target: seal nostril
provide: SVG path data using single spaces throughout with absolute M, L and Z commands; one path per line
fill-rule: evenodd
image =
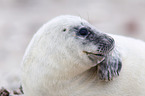
M 107 40 L 112 44 L 114 44 L 114 39 L 111 37 L 107 38 Z
M 115 42 L 113 38 L 107 35 L 104 35 L 101 37 L 100 38 L 98 49 L 97 51 L 100 53 L 107 54 L 112 50 L 113 50 Z

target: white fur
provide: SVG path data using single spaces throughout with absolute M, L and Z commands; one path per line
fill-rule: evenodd
M 64 28 L 68 28 L 71 26 L 77 25 L 83 22 L 88 25 L 92 27 L 91 25 L 84 20 L 78 17 L 72 16 L 61 16 L 52 20 L 43 26 L 34 36 L 26 51 L 23 61 L 22 68 L 23 73 L 22 76 L 22 80 L 25 96 L 145 96 L 145 43 L 142 41 L 129 38 L 121 36 L 111 35 L 115 40 L 115 48 L 120 52 L 122 61 L 122 68 L 119 76 L 113 80 L 108 82 L 100 81 L 97 77 L 96 73 L 88 70 L 93 66 L 93 64 L 82 51 L 85 49 L 81 46 L 79 46 L 79 41 L 77 42 L 70 37 L 69 40 L 64 39 L 70 36 L 67 32 L 61 32 Z M 84 48 L 93 51 L 94 47 L 92 44 Z

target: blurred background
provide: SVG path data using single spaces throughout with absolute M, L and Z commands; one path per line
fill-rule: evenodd
M 15 71 L 20 69 L 19 65 L 21 64 L 22 58 L 26 48 L 33 35 L 44 23 L 53 18 L 60 15 L 70 14 L 71 15 L 76 15 L 81 17 L 87 20 L 93 25 L 97 27 L 100 30 L 104 32 L 116 34 L 123 35 L 139 39 L 145 40 L 145 0 L 0 0 L 0 80 L 4 80 L 8 73 L 9 75 L 15 73 L 15 74 L 19 73 Z M 11 81 L 11 78 L 7 80 Z M 3 82 L 1 81 L 0 81 L 1 84 Z

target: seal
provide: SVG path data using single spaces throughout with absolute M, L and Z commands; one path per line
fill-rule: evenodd
M 125 37 L 104 33 L 99 31 L 85 20 L 79 17 L 75 16 L 66 15 L 64 16 L 60 16 L 53 19 L 47 23 L 42 26 L 34 36 L 31 41 L 25 53 L 22 64 L 22 84 L 25 96 L 87 96 L 121 96 L 127 94 L 132 96 L 136 96 L 137 93 L 144 94 L 141 90 L 145 89 L 144 86 L 139 85 L 140 79 L 144 80 L 142 83 L 145 84 L 145 78 L 143 78 L 139 75 L 144 73 L 139 68 L 142 68 L 145 64 L 136 69 L 137 64 L 145 59 L 145 57 L 141 55 L 144 51 L 140 49 L 145 48 L 145 43 L 141 41 L 136 40 Z M 137 47 L 129 46 L 129 41 L 134 42 Z M 131 83 L 132 84 L 137 81 L 139 81 L 135 84 L 139 87 L 132 87 Z M 130 54 L 132 56 L 138 55 L 139 58 L 127 56 Z M 134 50 L 139 50 L 136 54 Z M 134 76 L 134 80 L 132 82 L 132 76 Z M 139 71 L 140 74 L 135 74 Z M 138 47 L 140 44 L 142 48 Z M 137 91 L 131 91 L 135 89 Z M 133 60 L 134 62 L 129 63 Z M 140 54 L 137 54 L 139 52 L 140 50 Z M 120 69 L 123 67 L 125 69 Z M 128 89 L 126 92 L 126 88 Z M 117 75 L 122 74 L 119 76 Z

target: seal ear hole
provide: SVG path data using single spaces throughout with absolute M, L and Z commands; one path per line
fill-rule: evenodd
M 66 30 L 66 28 L 64 28 L 63 31 L 64 33 Z

